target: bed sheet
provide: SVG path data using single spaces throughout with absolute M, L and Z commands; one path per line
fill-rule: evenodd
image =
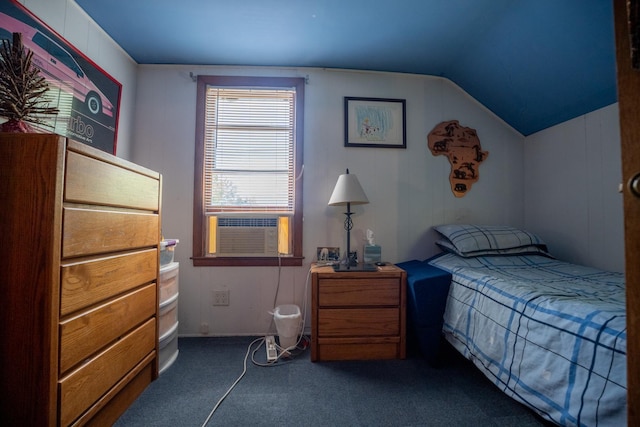
M 443 330 L 448 341 L 474 364 L 504 392 L 535 410 L 543 417 L 560 425 L 575 426 L 626 426 L 626 324 L 624 278 L 622 274 L 566 263 L 540 255 L 510 256 L 495 256 L 463 258 L 453 254 L 444 254 L 431 259 L 429 263 L 452 273 L 452 282 L 446 307 Z

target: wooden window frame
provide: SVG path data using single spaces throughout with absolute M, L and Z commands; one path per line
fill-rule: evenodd
M 192 258 L 194 266 L 301 266 L 303 261 L 302 250 L 303 200 L 302 181 L 303 159 L 304 88 L 305 82 L 304 78 L 267 77 L 223 76 L 198 76 L 197 83 L 194 182 L 193 227 L 193 239 Z M 206 89 L 208 85 L 236 87 L 296 88 L 295 123 L 294 174 L 296 178 L 295 189 L 295 212 L 293 216 L 292 237 L 293 250 L 291 256 L 255 257 L 230 257 L 208 256 L 206 251 L 207 235 L 206 216 L 203 209 L 204 197 L 204 151 L 205 107 Z

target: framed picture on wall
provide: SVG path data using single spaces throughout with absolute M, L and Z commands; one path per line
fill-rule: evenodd
M 371 147 L 394 148 L 406 148 L 406 100 L 402 99 L 344 97 L 345 130 L 345 147 Z
M 118 115 L 121 92 L 121 84 L 108 74 L 29 11 L 15 0 L 0 1 L 0 40 L 7 40 L 11 43 L 13 39 L 13 33 L 21 33 L 24 48 L 33 53 L 32 63 L 40 69 L 49 86 L 48 92 L 49 106 L 58 108 L 59 113 L 40 125 L 35 126 L 41 131 L 55 133 L 78 141 L 112 154 L 116 153 Z

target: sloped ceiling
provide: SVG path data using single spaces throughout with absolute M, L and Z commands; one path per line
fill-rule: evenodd
M 373 70 L 442 76 L 451 80 L 521 133 L 527 135 L 610 104 L 617 101 L 612 0 L 178 0 L 74 0 L 139 64 L 258 65 Z

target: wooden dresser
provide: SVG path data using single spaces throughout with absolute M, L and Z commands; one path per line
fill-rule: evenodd
M 158 375 L 158 294 L 161 175 L 85 145 L 52 134 L 0 134 L 0 222 L 2 226 L 0 333 L 0 424 L 18 426 L 110 425 Z
M 312 266 L 312 328 L 311 361 L 406 358 L 406 273 L 401 269 L 392 265 L 386 265 L 373 272 L 335 272 L 331 266 Z

